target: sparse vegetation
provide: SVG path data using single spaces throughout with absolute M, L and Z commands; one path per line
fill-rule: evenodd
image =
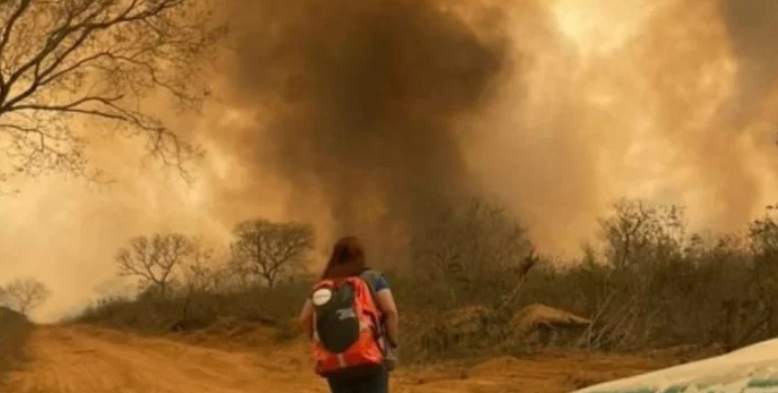
M 307 225 L 292 223 L 277 224 L 266 220 L 253 220 L 239 224 L 235 229 L 236 240 L 231 244 L 232 262 L 237 270 L 245 275 L 251 275 L 261 278 L 269 288 L 273 288 L 278 279 L 290 273 L 299 272 L 304 265 L 306 254 L 313 249 L 314 236 L 312 228 Z
M 181 234 L 172 233 L 168 234 L 155 234 L 151 237 L 139 236 L 130 240 L 128 247 L 120 249 L 116 256 L 116 261 L 119 265 L 119 275 L 137 278 L 144 291 L 156 291 L 163 299 L 167 294 L 167 290 L 170 283 L 174 278 L 174 272 L 189 258 L 195 256 L 195 243 Z
M 0 306 L 0 387 L 4 386 L 6 374 L 20 366 L 25 359 L 25 347 L 33 327 L 25 315 L 4 306 Z
M 25 360 L 25 352 L 29 336 L 34 326 L 28 319 L 28 314 L 41 305 L 50 297 L 50 291 L 43 283 L 31 278 L 20 278 L 0 286 L 0 387 L 4 386 L 6 374 L 22 365 Z
M 296 223 L 272 223 L 260 219 L 239 225 L 235 232 L 235 239 L 224 259 L 215 258 L 215 251 L 202 247 L 197 241 L 174 233 L 135 237 L 129 242 L 130 246 L 119 251 L 116 260 L 120 267 L 119 275 L 136 279 L 139 286 L 138 296 L 134 298 L 117 297 L 100 299 L 79 317 L 79 321 L 129 327 L 147 332 L 178 331 L 202 328 L 227 319 L 254 324 L 271 325 L 291 317 L 303 300 L 312 281 L 301 274 L 288 275 L 301 267 L 312 246 L 313 231 L 307 226 Z
M 598 240 L 584 247 L 581 259 L 557 262 L 536 254 L 523 226 L 498 206 L 476 200 L 469 205 L 447 208 L 425 228 L 417 228 L 411 243 L 413 259 L 407 268 L 387 272 L 403 312 L 403 358 L 406 362 L 439 360 L 459 356 L 522 352 L 538 345 L 556 345 L 596 351 L 636 351 L 685 345 L 708 351 L 712 348 L 733 349 L 778 335 L 778 315 L 773 304 L 778 292 L 778 227 L 772 206 L 745 231 L 715 236 L 688 233 L 681 207 L 651 205 L 641 201 L 619 201 L 601 222 Z M 238 231 L 231 257 L 205 264 L 186 262 L 173 275 L 177 282 L 163 298 L 145 288 L 136 299 L 101 299 L 78 319 L 82 322 L 109 324 L 153 332 L 193 330 L 230 320 L 240 323 L 272 325 L 278 329 L 277 339 L 289 339 L 298 334 L 292 321 L 314 278 L 297 273 L 247 281 L 246 270 L 235 262 L 235 247 L 253 236 L 275 236 L 276 231 Z M 313 233 L 306 231 L 293 254 L 298 261 L 306 260 Z M 295 224 L 262 224 L 292 228 Z
M 47 300 L 50 295 L 50 291 L 43 283 L 31 278 L 21 278 L 10 282 L 4 286 L 0 286 L 0 306 L 6 307 L 16 311 L 27 316 L 33 310 L 41 305 Z

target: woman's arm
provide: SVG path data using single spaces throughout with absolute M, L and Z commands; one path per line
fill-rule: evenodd
M 310 299 L 307 299 L 300 313 L 299 318 L 299 322 L 301 327 L 303 331 L 310 340 L 313 336 L 313 308 Z
M 397 348 L 399 341 L 398 342 L 399 325 L 399 314 L 392 294 L 390 289 L 386 288 L 376 292 L 376 297 L 378 305 L 386 319 L 387 335 L 391 345 Z

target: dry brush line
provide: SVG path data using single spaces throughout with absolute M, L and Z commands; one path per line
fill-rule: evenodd
M 17 312 L 5 307 L 0 306 L 0 388 L 5 382 L 5 378 L 6 374 L 20 366 L 25 362 L 25 348 L 30 335 L 34 327 L 23 314 Z

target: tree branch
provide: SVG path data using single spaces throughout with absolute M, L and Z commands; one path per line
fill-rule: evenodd
M 21 0 L 21 1 L 16 10 L 12 14 L 2 32 L 2 38 L 0 38 L 0 65 L 2 65 L 2 61 L 5 49 L 10 39 L 14 26 L 22 15 L 29 7 L 32 0 Z M 4 81 L 4 77 L 0 70 L 0 103 L 3 102 L 11 83 L 7 84 Z
M 14 6 L 0 31 L 0 121 L 4 124 L 9 117 L 15 124 L 29 126 L 12 116 L 20 114 L 51 113 L 46 124 L 66 123 L 70 114 L 111 121 L 119 125 L 142 130 L 148 141 L 149 154 L 167 166 L 174 166 L 186 181 L 191 179 L 184 167 L 185 162 L 200 155 L 200 149 L 189 145 L 163 125 L 159 118 L 130 108 L 131 100 L 142 100 L 147 92 L 159 89 L 189 108 L 196 108 L 208 94 L 189 93 L 198 67 L 199 56 L 221 37 L 221 27 L 207 28 L 210 15 L 207 8 L 192 0 L 85 0 L 62 2 L 35 2 L 31 0 L 19 0 Z M 29 159 L 18 162 L 43 167 L 48 159 L 41 161 L 45 157 L 28 150 Z M 74 156 L 83 157 L 79 145 L 67 150 Z M 102 91 L 111 93 L 91 94 L 89 84 L 100 87 Z M 47 18 L 37 18 L 44 11 Z M 79 163 L 87 165 L 83 158 Z
M 235 230 L 236 239 L 231 246 L 234 260 L 248 265 L 251 272 L 263 278 L 272 287 L 279 275 L 284 273 L 286 269 L 304 258 L 305 254 L 311 249 L 313 240 L 313 232 L 309 227 L 292 223 L 273 223 L 263 220 L 255 220 L 239 224 Z

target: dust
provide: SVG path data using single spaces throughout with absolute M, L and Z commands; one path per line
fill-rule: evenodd
M 5 279 L 33 275 L 51 286 L 56 299 L 39 313 L 51 320 L 90 299 L 93 289 L 113 276 L 112 254 L 131 236 L 163 230 L 179 230 L 224 244 L 236 222 L 256 217 L 313 222 L 320 240 L 314 264 L 320 263 L 335 237 L 348 233 L 365 238 L 371 259 L 400 264 L 407 237 L 436 208 L 478 194 L 500 200 L 526 225 L 541 251 L 574 255 L 582 240 L 591 238 L 602 215 L 612 200 L 626 196 L 686 205 L 694 229 L 730 230 L 739 228 L 778 197 L 778 153 L 775 144 L 778 104 L 776 32 L 778 19 L 774 0 L 626 1 L 438 1 L 316 2 L 305 0 L 292 3 L 248 0 L 217 4 L 235 16 L 236 29 L 244 33 L 212 80 L 220 102 L 211 103 L 200 116 L 167 116 L 173 126 L 209 149 L 192 187 L 183 187 L 153 169 L 135 169 L 143 145 L 101 137 L 89 155 L 120 182 L 96 193 L 67 178 L 40 178 L 25 182 L 21 195 L 1 198 L 0 265 Z M 161 101 L 154 107 L 171 114 Z

